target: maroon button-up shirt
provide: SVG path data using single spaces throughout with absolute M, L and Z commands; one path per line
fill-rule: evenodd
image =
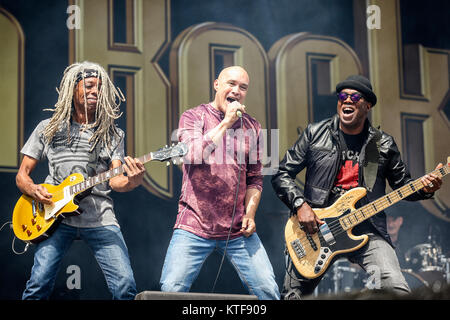
M 236 121 L 223 137 L 222 144 L 217 145 L 207 136 L 208 132 L 219 124 L 224 118 L 224 113 L 217 110 L 209 104 L 204 104 L 184 112 L 180 119 L 178 133 L 179 141 L 188 144 L 189 150 L 183 165 L 183 180 L 178 214 L 174 228 L 180 228 L 193 233 L 204 238 L 213 239 L 226 239 L 230 228 L 239 175 L 239 167 L 241 168 L 239 188 L 236 205 L 235 215 L 230 238 L 241 236 L 240 230 L 245 212 L 245 196 L 247 189 L 254 188 L 262 191 L 263 181 L 261 159 L 262 155 L 261 126 L 257 120 L 245 113 L 242 118 L 242 130 L 240 120 Z

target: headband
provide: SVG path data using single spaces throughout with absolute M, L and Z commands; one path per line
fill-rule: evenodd
M 93 77 L 97 78 L 99 77 L 99 73 L 97 70 L 93 69 L 86 69 L 81 72 L 78 73 L 77 76 L 75 83 L 75 85 L 80 81 L 83 79 Z

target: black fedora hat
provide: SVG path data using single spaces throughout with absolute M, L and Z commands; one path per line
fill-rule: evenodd
M 336 87 L 336 92 L 338 93 L 344 89 L 352 89 L 357 90 L 363 95 L 366 100 L 372 104 L 372 108 L 377 103 L 377 98 L 375 94 L 372 90 L 372 86 L 369 80 L 365 77 L 361 75 L 352 75 L 343 81 L 338 83 Z

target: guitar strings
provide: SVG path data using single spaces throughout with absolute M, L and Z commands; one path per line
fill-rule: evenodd
M 351 215 L 355 216 L 359 215 L 360 218 L 364 220 L 368 217 L 364 217 L 362 211 L 365 209 L 369 209 L 366 211 L 370 211 L 369 204 L 362 207 L 345 215 L 345 216 L 337 219 L 333 221 L 328 224 L 330 231 L 336 236 L 342 233 L 348 231 L 341 226 L 340 220 Z M 312 249 L 310 242 L 307 237 L 306 233 L 298 238 L 302 246 L 306 256 L 310 255 L 316 251 L 318 256 L 319 251 Z M 388 207 L 390 202 L 382 198 L 375 201 L 379 205 L 382 203 Z M 310 236 L 314 242 L 320 241 L 320 237 L 317 233 L 310 235 Z M 401 198 L 397 195 L 395 196 L 399 199 L 392 200 L 393 204 L 399 201 L 403 198 Z M 385 208 L 383 205 L 383 209 Z
M 79 185 L 85 184 L 83 188 L 85 190 L 105 181 L 107 181 L 103 178 L 99 179 L 100 182 L 96 184 L 93 178 L 95 178 L 93 177 L 88 177 L 88 179 L 82 181 L 76 184 L 70 186 L 73 187 Z M 114 175 L 111 178 L 120 174 L 124 172 L 124 167 L 123 169 L 124 164 L 120 166 L 101 173 L 96 176 L 95 177 L 107 174 L 106 173 L 110 172 Z M 153 159 L 153 153 L 151 152 L 149 153 L 144 155 L 138 158 L 138 160 L 144 163 L 145 163 Z M 60 190 L 58 190 L 51 194 L 53 195 L 53 196 L 58 198 L 63 196 L 64 194 L 64 189 Z M 183 156 L 182 152 L 178 151 L 179 155 L 175 151 L 175 156 Z M 170 158 L 173 158 L 172 152 L 174 151 L 172 149 Z M 86 188 L 86 184 L 87 182 L 90 186 Z M 178 147 L 181 144 L 177 144 Z
M 330 230 L 334 231 L 338 231 L 341 224 L 340 221 L 346 219 L 344 218 L 350 219 L 350 215 L 353 216 L 359 224 L 361 222 L 372 216 L 376 213 L 394 204 L 413 193 L 423 188 L 424 187 L 419 178 L 412 182 L 400 188 L 393 191 L 387 195 L 361 207 L 334 221 L 329 224 Z M 446 167 L 443 167 L 432 172 L 432 173 L 440 175 L 442 177 L 448 173 Z M 401 196 L 402 192 L 406 195 L 405 197 Z M 371 206 L 375 206 L 375 208 L 370 208 Z M 350 220 L 350 224 L 353 224 L 351 220 Z M 368 214 L 366 217 L 364 213 Z
M 375 204 L 376 208 L 382 208 L 375 212 L 376 213 L 398 202 L 404 198 L 399 196 L 398 192 L 407 194 L 411 186 L 417 188 L 416 192 L 424 187 L 419 178 L 407 185 L 393 191 L 387 195 L 349 213 L 344 216 L 333 221 L 328 224 L 330 231 L 336 236 L 354 227 L 344 229 L 346 228 L 341 227 L 341 218 L 342 220 L 351 215 L 360 223 L 358 218 L 363 219 L 361 222 L 372 216 L 371 211 L 374 211 L 370 207 L 371 204 Z M 297 256 L 291 258 L 299 260 L 305 257 L 316 255 L 317 257 L 321 251 L 314 250 L 311 246 L 310 241 L 304 231 L 303 234 L 298 239 L 304 251 L 305 256 L 301 258 L 295 257 Z M 446 166 L 432 172 L 439 175 L 441 178 L 450 172 Z M 319 233 L 310 235 L 312 241 L 321 243 Z M 310 267 L 315 267 L 306 259 L 301 260 Z M 365 211 L 368 216 L 363 215 Z M 306 268 L 306 264 L 302 265 Z M 413 193 L 412 191 L 408 196 Z

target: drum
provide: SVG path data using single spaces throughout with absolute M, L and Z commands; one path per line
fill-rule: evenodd
M 444 272 L 443 268 L 440 262 L 441 248 L 433 245 L 429 243 L 422 243 L 424 244 L 419 244 L 408 250 L 405 255 L 405 258 L 408 268 L 416 272 L 421 271 L 437 271 Z
M 446 284 L 446 275 L 442 271 L 432 270 L 425 271 L 415 272 L 410 269 L 402 269 L 402 273 L 411 290 L 416 290 L 414 289 L 425 287 L 429 288 L 435 292 L 440 291 Z
M 404 270 L 408 277 L 412 282 L 412 286 L 416 287 L 417 282 L 411 278 L 411 274 L 415 278 L 420 278 L 421 286 L 426 286 L 436 292 L 442 289 L 447 284 L 448 278 L 448 260 L 442 253 L 441 248 L 434 243 L 434 245 L 427 243 L 423 243 L 415 246 L 409 250 L 407 252 L 405 256 L 406 261 L 409 268 Z M 415 289 L 410 286 L 411 290 Z M 409 285 L 408 278 L 407 280 Z
M 410 269 L 402 269 L 402 273 L 411 290 L 415 290 L 415 289 L 424 287 L 428 287 L 428 284 L 426 280 L 421 277 L 421 276 L 414 272 Z

